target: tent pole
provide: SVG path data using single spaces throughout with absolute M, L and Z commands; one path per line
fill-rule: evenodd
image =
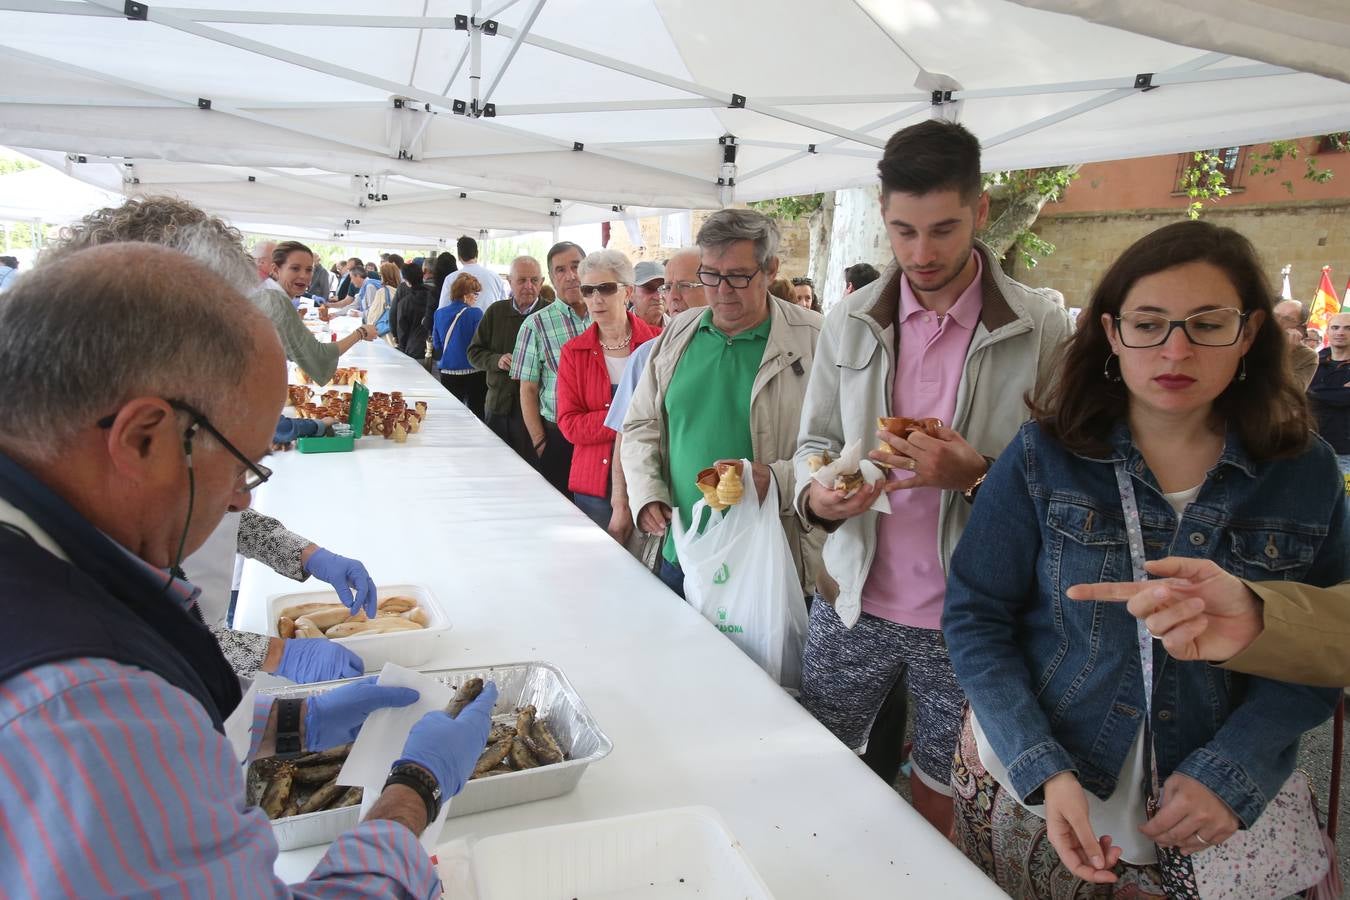
M 523 40 L 535 22 L 546 0 L 537 0 L 512 40 L 509 49 L 488 86 L 482 97 L 482 101 L 485 105 L 491 98 L 518 51 Z
M 504 0 L 500 3 L 483 13 L 483 19 L 494 19 L 503 12 L 516 4 L 520 0 Z
M 652 100 L 593 101 L 498 105 L 496 111 L 497 117 L 509 116 L 604 112 L 657 111 L 680 109 L 722 109 L 726 105 L 711 99 L 671 99 Z M 703 144 L 707 139 L 700 139 Z
M 1071 118 L 1139 93 L 1134 87 L 1112 90 L 1099 97 L 1091 99 L 1002 133 L 983 140 L 982 147 L 989 148 Z M 1223 54 L 1207 53 L 1154 75 L 1153 83 L 1158 84 L 1158 78 L 1196 72 L 1223 58 Z
M 552 210 L 549 215 L 552 217 L 552 239 L 555 244 L 559 241 L 560 237 L 561 218 L 562 214 L 561 201 L 554 198 Z
M 466 41 L 465 45 L 441 93 L 447 95 L 463 67 L 470 53 L 471 43 Z M 415 147 L 432 120 L 434 116 L 428 115 L 419 122 L 419 123 L 408 145 Z M 432 158 L 423 154 L 423 159 Z
M 404 84 L 326 62 L 318 58 L 297 53 L 222 30 L 200 24 L 166 12 L 151 5 L 148 9 L 147 19 L 160 25 L 261 56 L 290 64 L 344 80 L 367 85 L 401 97 L 418 100 L 446 110 L 453 110 L 453 102 L 450 98 Z M 124 5 L 116 0 L 85 0 L 85 2 L 121 13 Z M 418 17 L 406 17 L 412 27 L 419 27 Z M 381 155 L 388 156 L 388 148 L 381 148 Z
M 469 42 L 470 52 L 469 75 L 470 99 L 471 97 L 470 110 L 474 116 L 481 108 L 479 99 L 481 72 L 481 35 L 482 31 L 479 16 L 481 9 L 481 0 L 472 0 L 471 5 Z
M 931 100 L 926 100 L 886 116 L 863 125 L 860 130 L 870 131 L 908 118 L 931 107 Z M 743 183 L 749 179 L 787 165 L 800 159 L 805 153 L 796 153 L 769 164 L 740 177 L 739 182 Z M 844 141 L 836 138 L 817 145 L 816 153 L 828 153 Z

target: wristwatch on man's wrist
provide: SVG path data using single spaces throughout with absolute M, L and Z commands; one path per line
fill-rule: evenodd
M 303 699 L 282 699 L 275 702 L 277 713 L 277 722 L 275 742 L 275 752 L 277 756 L 292 756 L 300 753 L 303 749 L 300 734 Z
M 428 825 L 434 821 L 440 809 L 442 792 L 437 779 L 425 768 L 417 763 L 406 760 L 399 760 L 393 766 L 384 787 L 397 784 L 407 787 L 417 793 L 425 804 Z

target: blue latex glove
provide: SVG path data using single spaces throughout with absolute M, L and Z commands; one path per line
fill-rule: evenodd
M 358 655 L 335 641 L 322 638 L 284 640 L 282 659 L 274 673 L 297 683 L 310 683 L 355 677 L 364 674 L 364 663 Z
M 307 572 L 328 583 L 335 589 L 342 602 L 354 613 L 364 610 L 368 618 L 375 618 L 378 612 L 376 587 L 365 567 L 360 561 L 336 555 L 320 547 L 311 556 L 304 567 Z
M 375 675 L 310 697 L 306 701 L 305 723 L 306 735 L 305 750 L 323 750 L 353 741 L 369 714 L 380 708 L 407 706 L 417 701 L 419 693 L 411 688 L 378 686 Z
M 456 719 L 442 711 L 429 712 L 415 724 L 406 740 L 402 756 L 395 765 L 406 762 L 416 763 L 432 773 L 440 786 L 443 798 L 454 796 L 463 788 L 484 748 L 491 725 L 491 715 L 498 696 L 496 684 L 488 681 L 478 697 L 462 710 Z

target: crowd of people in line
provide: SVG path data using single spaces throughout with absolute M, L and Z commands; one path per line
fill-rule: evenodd
M 989 215 L 977 139 L 960 125 L 932 120 L 895 133 L 879 165 L 882 210 L 894 262 L 850 266 L 826 316 L 811 278 L 780 278 L 777 225 L 758 211 L 728 208 L 709 215 L 692 246 L 659 263 L 560 241 L 543 258 L 516 257 L 505 281 L 479 262 L 477 241 L 461 237 L 455 257 L 348 259 L 329 270 L 300 242 L 261 243 L 249 259 L 236 231 L 182 201 L 149 198 L 86 217 L 0 298 L 0 374 L 9 389 L 0 427 L 0 591 L 29 598 L 0 647 L 0 837 L 13 851 L 0 864 L 0 886 L 31 893 L 109 893 L 171 883 L 275 892 L 267 821 L 244 808 L 237 758 L 342 744 L 372 710 L 412 700 L 361 681 L 291 708 L 261 697 L 243 706 L 239 677 L 270 670 L 300 683 L 361 674 L 361 662 L 335 642 L 247 635 L 231 629 L 229 602 L 195 587 L 196 550 L 214 538 L 292 578 L 330 582 L 352 609 L 374 609 L 374 586 L 363 566 L 248 510 L 248 493 L 272 474 L 259 460 L 301 427 L 277 412 L 287 358 L 322 385 L 356 341 L 382 339 L 423 364 L 498 436 L 681 598 L 685 582 L 671 522 L 693 529 L 699 470 L 723 461 L 751 460 L 748 489 L 776 507 L 810 619 L 801 658 L 800 704 L 890 784 L 907 760 L 914 808 L 1013 897 L 1176 897 L 1189 865 L 1256 828 L 1291 782 L 1301 735 L 1329 718 L 1350 675 L 1346 487 L 1350 473 L 1350 313 L 1331 317 L 1326 348 L 1310 350 L 1302 307 L 1275 302 L 1253 246 L 1237 232 L 1200 221 L 1171 224 L 1135 241 L 1105 272 L 1074 323 L 1059 292 L 1018 283 L 977 236 Z M 468 776 L 487 730 L 490 699 L 457 718 L 432 712 L 414 730 L 385 793 L 362 825 L 337 840 L 302 890 L 425 897 L 436 876 L 415 838 Z M 885 476 L 859 488 L 814 479 L 810 459 L 860 441 Z M 348 338 L 322 342 L 301 321 L 306 309 L 362 318 Z M 249 716 L 251 741 L 231 748 L 224 723 Z M 937 422 L 900 434 L 878 424 L 892 415 Z M 217 785 L 208 801 L 185 799 L 182 784 Z M 161 749 L 152 771 L 136 760 L 147 743 Z M 119 780 L 93 779 L 113 758 Z M 1247 874 L 1282 885 L 1274 868 Z M 1279 849 L 1280 825 L 1259 832 Z

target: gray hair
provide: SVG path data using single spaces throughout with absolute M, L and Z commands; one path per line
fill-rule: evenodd
M 745 240 L 753 241 L 756 261 L 761 270 L 768 271 L 770 260 L 776 257 L 780 240 L 780 231 L 774 220 L 756 211 L 748 209 L 722 209 L 710 215 L 698 232 L 696 242 L 701 249 L 723 250 L 734 242 Z
M 633 284 L 634 278 L 634 266 L 627 256 L 620 251 L 612 249 L 605 249 L 589 253 L 580 263 L 578 269 L 578 277 L 585 277 L 590 271 L 608 271 L 615 275 L 617 280 L 624 284 Z
M 109 243 L 146 242 L 175 249 L 195 259 L 229 282 L 234 289 L 247 296 L 258 284 L 256 263 L 243 246 L 242 234 L 222 220 L 181 199 L 164 196 L 156 196 L 142 199 L 129 199 L 120 206 L 100 209 L 61 230 L 59 241 L 43 253 L 41 263 L 51 263 L 84 249 Z M 269 242 L 265 242 L 254 249 L 259 250 Z
M 0 446 L 19 458 L 42 462 L 54 458 L 82 430 L 136 396 L 155 395 L 183 400 L 206 412 L 250 373 L 261 323 L 271 323 L 226 280 L 180 252 L 145 243 L 116 243 L 61 254 L 58 265 L 45 260 L 0 298 L 0 438 Z M 180 286 L 185 279 L 193 286 L 186 291 Z
M 510 263 L 509 272 L 514 273 L 518 265 L 528 262 L 532 264 L 542 272 L 543 268 L 536 258 L 527 254 L 523 254 L 512 259 Z

